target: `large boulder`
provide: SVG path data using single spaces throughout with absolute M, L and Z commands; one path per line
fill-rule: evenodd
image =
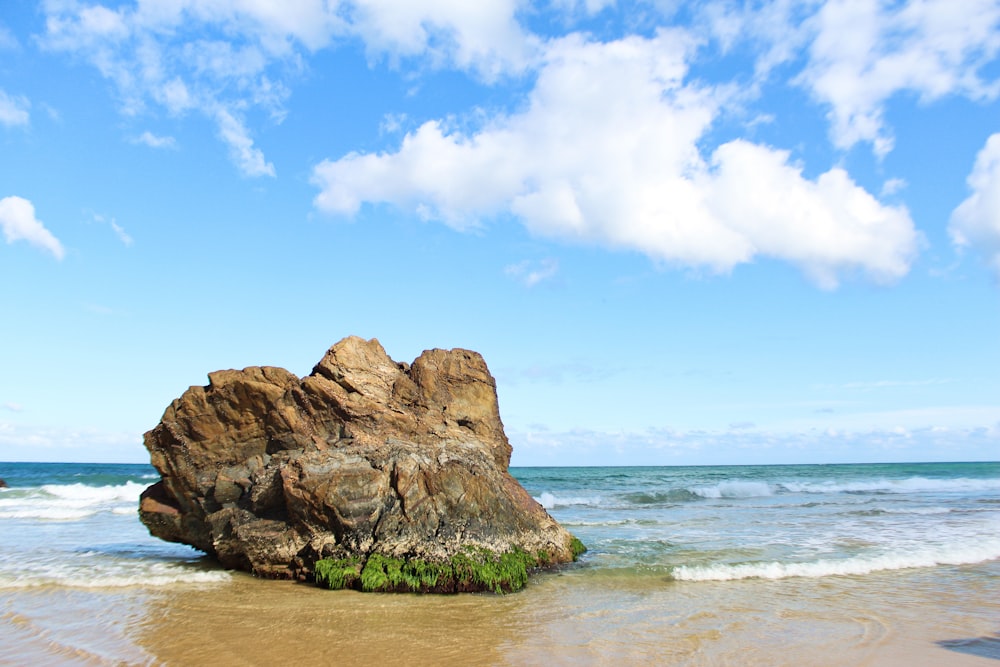
M 470 561 L 496 563 L 505 555 L 518 554 L 528 566 L 571 562 L 582 547 L 507 472 L 511 451 L 500 420 L 494 380 L 480 354 L 462 349 L 425 351 L 410 365 L 392 361 L 378 341 L 349 337 L 332 346 L 310 375 L 300 378 L 278 367 L 255 367 L 210 373 L 208 387 L 191 387 L 167 408 L 160 423 L 145 435 L 144 442 L 162 479 L 142 493 L 139 517 L 155 537 L 190 545 L 217 558 L 224 566 L 276 578 L 313 578 L 317 561 L 348 569 L 343 585 L 361 588 L 360 575 L 369 561 L 385 568 L 440 568 Z M 425 578 L 419 585 L 401 586 L 398 577 L 373 589 L 451 590 L 508 589 L 516 586 L 455 575 Z

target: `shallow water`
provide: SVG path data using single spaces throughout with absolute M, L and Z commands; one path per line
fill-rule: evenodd
M 192 549 L 151 539 L 134 514 L 139 490 L 155 478 L 146 466 L 17 468 L 0 463 L 0 475 L 14 486 L 0 493 L 0 665 L 205 664 L 248 665 L 290 664 L 525 665 L 671 664 L 682 665 L 998 665 L 1000 658 L 1000 561 L 993 542 L 1000 533 L 1000 467 L 996 463 L 949 466 L 810 466 L 729 468 L 525 469 L 513 471 L 537 499 L 592 548 L 579 565 L 532 577 L 528 589 L 515 595 L 415 596 L 333 592 L 295 583 L 267 581 L 221 570 Z
M 261 581 L 241 574 L 219 583 L 108 589 L 38 588 L 0 593 L 0 664 L 68 664 L 265 665 L 276 664 L 539 665 L 660 664 L 685 665 L 976 665 L 1000 661 L 1000 608 L 995 595 L 1000 583 L 1000 564 L 986 564 L 845 577 L 719 582 L 680 582 L 582 567 L 534 577 L 528 589 L 515 595 L 415 596 L 333 592 L 288 582 Z

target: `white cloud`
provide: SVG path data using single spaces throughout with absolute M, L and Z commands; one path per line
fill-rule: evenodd
M 533 287 L 540 283 L 553 278 L 559 273 L 559 261 L 553 258 L 546 258 L 538 261 L 525 260 L 516 264 L 509 265 L 504 269 L 504 273 L 520 282 L 527 287 Z
M 524 112 L 490 118 L 478 132 L 466 136 L 434 120 L 406 135 L 396 153 L 352 154 L 316 165 L 312 180 L 320 189 L 314 204 L 323 211 L 352 216 L 364 202 L 385 202 L 461 229 L 481 224 L 481 219 L 513 214 L 535 234 L 639 251 L 660 262 L 723 273 L 760 255 L 793 262 L 823 288 L 836 287 L 841 273 L 860 271 L 878 282 L 893 281 L 908 273 L 919 240 L 905 208 L 885 206 L 851 180 L 844 170 L 835 168 L 810 181 L 784 152 L 738 140 L 721 145 L 706 159 L 698 147 L 725 100 L 725 91 L 685 82 L 687 63 L 696 43 L 681 31 L 662 31 L 653 39 L 630 37 L 610 43 L 594 43 L 575 35 L 551 43 Z
M 274 167 L 254 144 L 246 119 L 252 109 L 262 110 L 278 123 L 284 118 L 289 89 L 286 81 L 300 75 L 306 54 L 352 39 L 361 39 L 372 58 L 416 58 L 437 66 L 452 66 L 471 71 L 490 81 L 507 72 L 521 72 L 534 60 L 540 40 L 522 30 L 515 16 L 521 0 L 439 0 L 417 3 L 400 0 L 290 0 L 280 3 L 251 0 L 135 0 L 112 7 L 51 0 L 45 4 L 46 31 L 42 44 L 52 50 L 74 53 L 92 64 L 117 87 L 124 114 L 141 114 L 150 103 L 178 116 L 195 110 L 213 121 L 238 168 L 249 176 L 274 176 Z
M 472 70 L 489 79 L 511 71 L 521 71 L 534 60 L 540 41 L 522 30 L 516 19 L 516 12 L 524 4 L 518 0 L 481 0 L 477 2 L 462 0 L 434 0 L 422 2 L 403 0 L 358 0 L 341 4 L 351 18 L 351 32 L 363 39 L 371 54 L 387 53 L 393 58 L 419 56 L 454 65 L 462 69 Z
M 176 139 L 170 136 L 158 136 L 149 131 L 145 131 L 139 136 L 134 139 L 134 143 L 146 145 L 152 148 L 163 149 L 172 149 L 177 147 Z
M 26 97 L 20 96 L 11 96 L 0 88 L 0 124 L 5 125 L 10 127 L 29 124 L 29 112 L 30 104 Z
M 908 184 L 905 179 L 899 178 L 890 178 L 885 181 L 881 190 L 882 196 L 890 196 L 898 193 L 907 187 Z
M 753 45 L 755 53 L 754 70 L 758 81 L 765 79 L 774 68 L 798 57 L 801 50 L 813 36 L 807 19 L 815 13 L 819 0 L 771 0 L 763 2 L 744 2 L 740 0 L 719 0 L 708 2 L 697 8 L 698 21 L 705 24 L 706 32 L 717 40 L 723 52 L 728 52 L 745 39 Z
M 112 229 L 118 237 L 121 242 L 126 246 L 131 246 L 135 240 L 120 226 L 113 220 L 109 223 Z
M 64 257 L 65 252 L 60 242 L 35 216 L 34 207 L 30 201 L 16 196 L 8 196 L 0 200 L 0 227 L 8 244 L 22 239 L 30 244 L 47 251 L 60 260 Z
M 814 181 L 804 178 L 800 169 L 789 164 L 787 153 L 737 140 L 720 146 L 712 157 L 717 168 L 706 187 L 709 205 L 718 218 L 752 244 L 756 253 L 785 260 L 796 265 L 822 288 L 837 287 L 839 272 L 860 271 L 876 282 L 890 283 L 906 275 L 917 252 L 918 238 L 906 208 L 883 205 L 873 196 L 853 182 L 844 170 L 835 168 L 823 173 Z
M 248 176 L 275 176 L 275 170 L 273 164 L 266 161 L 262 152 L 254 146 L 253 140 L 243 122 L 227 110 L 223 108 L 219 108 L 216 113 L 220 136 L 225 143 L 229 146 L 231 157 L 241 171 Z
M 128 247 L 132 245 L 134 241 L 132 237 L 127 233 L 125 229 L 120 226 L 114 218 L 108 218 L 103 215 L 94 213 L 93 216 L 93 221 L 100 224 L 108 224 L 112 230 L 122 243 Z
M 950 219 L 949 231 L 955 244 L 960 247 L 972 247 L 984 256 L 1000 277 L 1000 132 L 991 136 L 977 155 L 973 169 L 967 179 L 971 194 L 953 212 Z
M 23 407 L 21 404 L 13 402 L 6 402 L 0 405 L 0 409 L 12 412 L 19 412 L 23 411 Z
M 872 2 L 868 0 L 829 0 L 811 20 L 816 35 L 810 46 L 809 63 L 798 80 L 820 101 L 829 105 L 833 141 L 839 148 L 849 148 L 859 142 L 871 142 L 876 154 L 882 156 L 893 148 L 893 136 L 885 126 L 884 109 L 888 99 L 899 92 L 911 92 L 926 103 L 954 93 L 976 99 L 994 99 L 1000 91 L 997 82 L 983 79 L 979 73 L 1000 51 L 1000 5 L 994 0 L 927 0 L 901 3 Z
M 150 102 L 177 116 L 195 110 L 214 122 L 237 167 L 248 176 L 274 175 L 274 168 L 257 148 L 243 118 L 248 107 L 262 110 L 278 121 L 284 116 L 283 104 L 289 93 L 284 85 L 275 82 L 269 73 L 300 68 L 295 45 L 324 42 L 329 36 L 325 2 L 283 2 L 280 12 L 275 4 L 244 1 L 206 3 L 181 0 L 170 2 L 141 1 L 112 10 L 100 5 L 84 7 L 71 3 L 49 3 L 44 44 L 51 49 L 75 53 L 89 61 L 117 87 L 125 114 L 140 114 Z M 146 133 L 136 140 L 156 148 L 172 146 L 172 140 Z

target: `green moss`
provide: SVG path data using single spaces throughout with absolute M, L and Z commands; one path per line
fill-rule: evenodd
M 544 551 L 531 555 L 519 548 L 499 554 L 482 547 L 468 546 L 445 562 L 432 562 L 415 558 L 403 559 L 373 553 L 363 562 L 361 558 L 335 559 L 324 559 L 317 562 L 314 569 L 317 583 L 333 589 L 352 588 L 370 592 L 457 592 L 489 590 L 499 594 L 519 590 L 526 585 L 530 569 L 549 562 L 549 555 Z
M 417 559 L 412 559 L 407 562 L 407 567 L 403 570 L 411 577 L 408 581 L 412 589 L 417 582 L 423 587 L 430 589 L 435 588 L 440 582 L 451 578 L 452 574 L 452 570 L 448 565 L 432 563 Z
M 586 547 L 579 539 L 574 536 L 571 540 L 570 546 L 572 553 L 574 561 L 578 560 L 579 556 L 580 556 L 587 551 Z
M 473 588 L 480 588 L 498 593 L 518 591 L 528 582 L 528 569 L 538 566 L 540 560 L 517 547 L 500 555 L 481 547 L 466 547 L 450 559 L 456 582 L 462 589 Z
M 389 589 L 390 579 L 390 571 L 398 577 L 399 561 L 385 557 L 379 554 L 371 555 L 361 571 L 361 582 L 362 590 L 367 591 L 383 591 Z
M 360 579 L 362 590 L 386 592 L 395 591 L 425 592 L 436 590 L 441 583 L 451 578 L 451 568 L 446 564 L 433 563 L 420 559 L 399 559 L 373 553 L 368 559 L 361 571 Z
M 317 583 L 331 589 L 337 590 L 354 587 L 355 583 L 360 579 L 362 568 L 362 560 L 359 556 L 340 559 L 324 559 L 316 562 L 314 569 L 315 578 Z

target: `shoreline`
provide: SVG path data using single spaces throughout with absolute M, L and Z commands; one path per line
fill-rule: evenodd
M 943 567 L 861 576 L 727 582 L 669 582 L 660 577 L 584 567 L 533 576 L 528 589 L 512 595 L 445 595 L 377 594 L 326 590 L 295 582 L 264 580 L 237 573 L 222 584 L 87 590 L 55 587 L 0 591 L 0 632 L 14 640 L 0 649 L 0 664 L 208 664 L 257 665 L 294 662 L 301 665 L 326 664 L 335 657 L 338 664 L 477 665 L 596 664 L 741 665 L 955 665 L 961 667 L 997 665 L 1000 660 L 1000 603 L 988 595 L 1000 578 L 1000 561 L 971 566 Z
M 0 549 L 0 665 L 246 665 L 295 664 L 542 665 L 649 664 L 703 666 L 951 665 L 1000 667 L 1000 542 L 1000 465 L 903 466 L 893 470 L 765 467 L 631 470 L 518 470 L 524 486 L 592 549 L 575 566 L 533 575 L 524 591 L 509 595 L 411 595 L 339 591 L 227 572 L 191 548 L 154 539 L 136 518 L 136 503 L 149 471 L 111 467 L 13 467 L 19 488 L 0 490 L 0 517 L 5 537 Z

